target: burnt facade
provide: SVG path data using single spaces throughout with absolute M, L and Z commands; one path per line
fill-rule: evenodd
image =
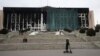
M 58 30 L 69 29 L 69 28 L 73 30 L 74 30 L 78 29 L 82 27 L 86 28 L 90 25 L 89 24 L 88 18 L 89 8 L 62 8 L 46 7 L 34 8 L 30 8 L 14 7 L 4 7 L 3 9 L 4 15 L 3 24 L 3 28 L 7 29 L 11 31 L 15 31 L 22 30 L 30 28 L 32 30 L 45 31 L 49 30 L 50 31 L 54 31 Z

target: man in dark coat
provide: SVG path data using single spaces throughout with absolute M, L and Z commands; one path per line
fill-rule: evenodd
M 69 39 L 66 39 L 66 51 L 65 49 L 64 53 L 72 53 L 70 46 Z M 70 47 L 70 52 L 69 50 Z
M 66 39 L 66 52 L 68 52 L 68 50 L 70 43 L 69 44 L 69 39 Z

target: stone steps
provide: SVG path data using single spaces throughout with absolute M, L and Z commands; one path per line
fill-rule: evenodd
M 83 48 L 87 49 L 85 48 L 90 49 L 93 48 L 91 49 L 98 48 L 98 47 L 91 42 L 93 40 L 91 39 L 90 38 L 91 41 L 86 41 L 79 36 L 77 36 L 73 33 L 68 33 L 64 32 L 65 35 L 57 35 L 59 36 L 53 35 L 56 33 L 54 32 L 43 32 L 45 33 L 41 32 L 37 35 L 31 36 L 27 35 L 30 33 L 27 33 L 23 35 L 12 35 L 9 37 L 3 37 L 5 38 L 1 37 L 0 38 L 0 50 L 40 50 L 55 49 L 65 49 L 65 43 L 67 38 L 69 38 L 71 44 L 71 48 L 76 48 L 80 49 L 78 48 L 85 49 Z M 28 42 L 27 43 L 23 43 L 23 38 L 27 38 L 28 40 Z M 83 35 L 82 37 L 84 37 Z
M 25 35 L 17 35 L 19 36 L 8 38 L 10 37 L 4 39 L 6 40 L 2 41 L 5 43 L 21 43 L 23 39 L 23 38 L 27 38 L 28 40 L 28 42 L 44 42 L 42 43 L 47 42 L 64 42 L 68 37 L 71 43 L 72 42 L 84 42 L 84 40 L 80 38 L 73 35 L 61 35 L 57 36 L 52 34 L 51 35 L 47 34 L 49 35 L 45 34 L 46 35 L 42 34 L 44 35 L 41 34 L 33 36 Z
M 96 33 L 96 36 L 86 36 L 86 34 L 79 34 L 81 35 L 77 37 L 80 37 L 85 40 L 89 42 L 92 41 L 100 41 L 100 33 Z
M 61 42 L 65 42 L 67 40 L 65 39 L 43 39 L 31 38 L 27 38 L 29 44 L 30 43 L 41 43 L 39 42 L 44 43 L 52 43 L 50 42 L 54 43 Z M 3 43 L 22 43 L 23 42 L 23 38 L 9 38 L 11 39 L 6 39 L 1 42 Z M 78 39 L 70 39 L 70 42 L 84 42 Z
M 41 50 L 54 49 L 65 49 L 65 42 L 61 43 L 55 43 L 57 44 L 53 43 L 10 43 L 0 44 L 0 50 Z M 92 47 L 92 49 L 97 47 L 91 44 L 93 43 L 89 42 L 70 42 L 71 46 L 71 48 L 76 49 L 91 49 Z

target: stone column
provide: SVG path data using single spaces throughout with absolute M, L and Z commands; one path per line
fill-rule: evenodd
M 22 20 L 23 24 L 23 28 L 22 28 L 24 31 L 24 13 L 23 15 L 23 22 Z
M 26 23 L 27 26 L 26 26 L 28 29 L 28 18 L 29 20 L 28 16 L 29 17 L 27 13 L 26 18 L 27 22 Z
M 32 30 L 32 15 L 31 13 L 30 23 L 29 27 L 30 25 L 30 30 Z
M 36 28 L 36 22 L 34 22 L 34 32 Z
M 82 12 L 80 16 L 81 18 L 81 27 L 85 27 L 83 25 L 82 18 L 83 18 L 82 14 L 83 16 Z
M 84 12 L 84 17 L 83 15 L 84 19 L 84 22 L 85 20 L 84 26 L 87 27 L 86 24 L 87 26 L 86 21 L 86 14 Z
M 41 31 L 43 31 L 43 14 L 41 12 Z
M 16 22 L 17 16 L 16 12 L 15 14 L 15 18 L 14 16 L 15 22 L 15 32 L 16 30 L 16 26 L 17 20 Z
M 38 19 L 38 32 L 40 29 L 40 23 Z
M 81 27 L 83 27 L 82 16 L 83 18 L 82 13 L 80 13 L 79 16 L 81 19 Z

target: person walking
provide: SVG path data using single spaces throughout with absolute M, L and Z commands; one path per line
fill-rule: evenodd
M 72 53 L 70 46 L 70 44 L 69 39 L 66 39 L 66 45 L 64 53 Z

